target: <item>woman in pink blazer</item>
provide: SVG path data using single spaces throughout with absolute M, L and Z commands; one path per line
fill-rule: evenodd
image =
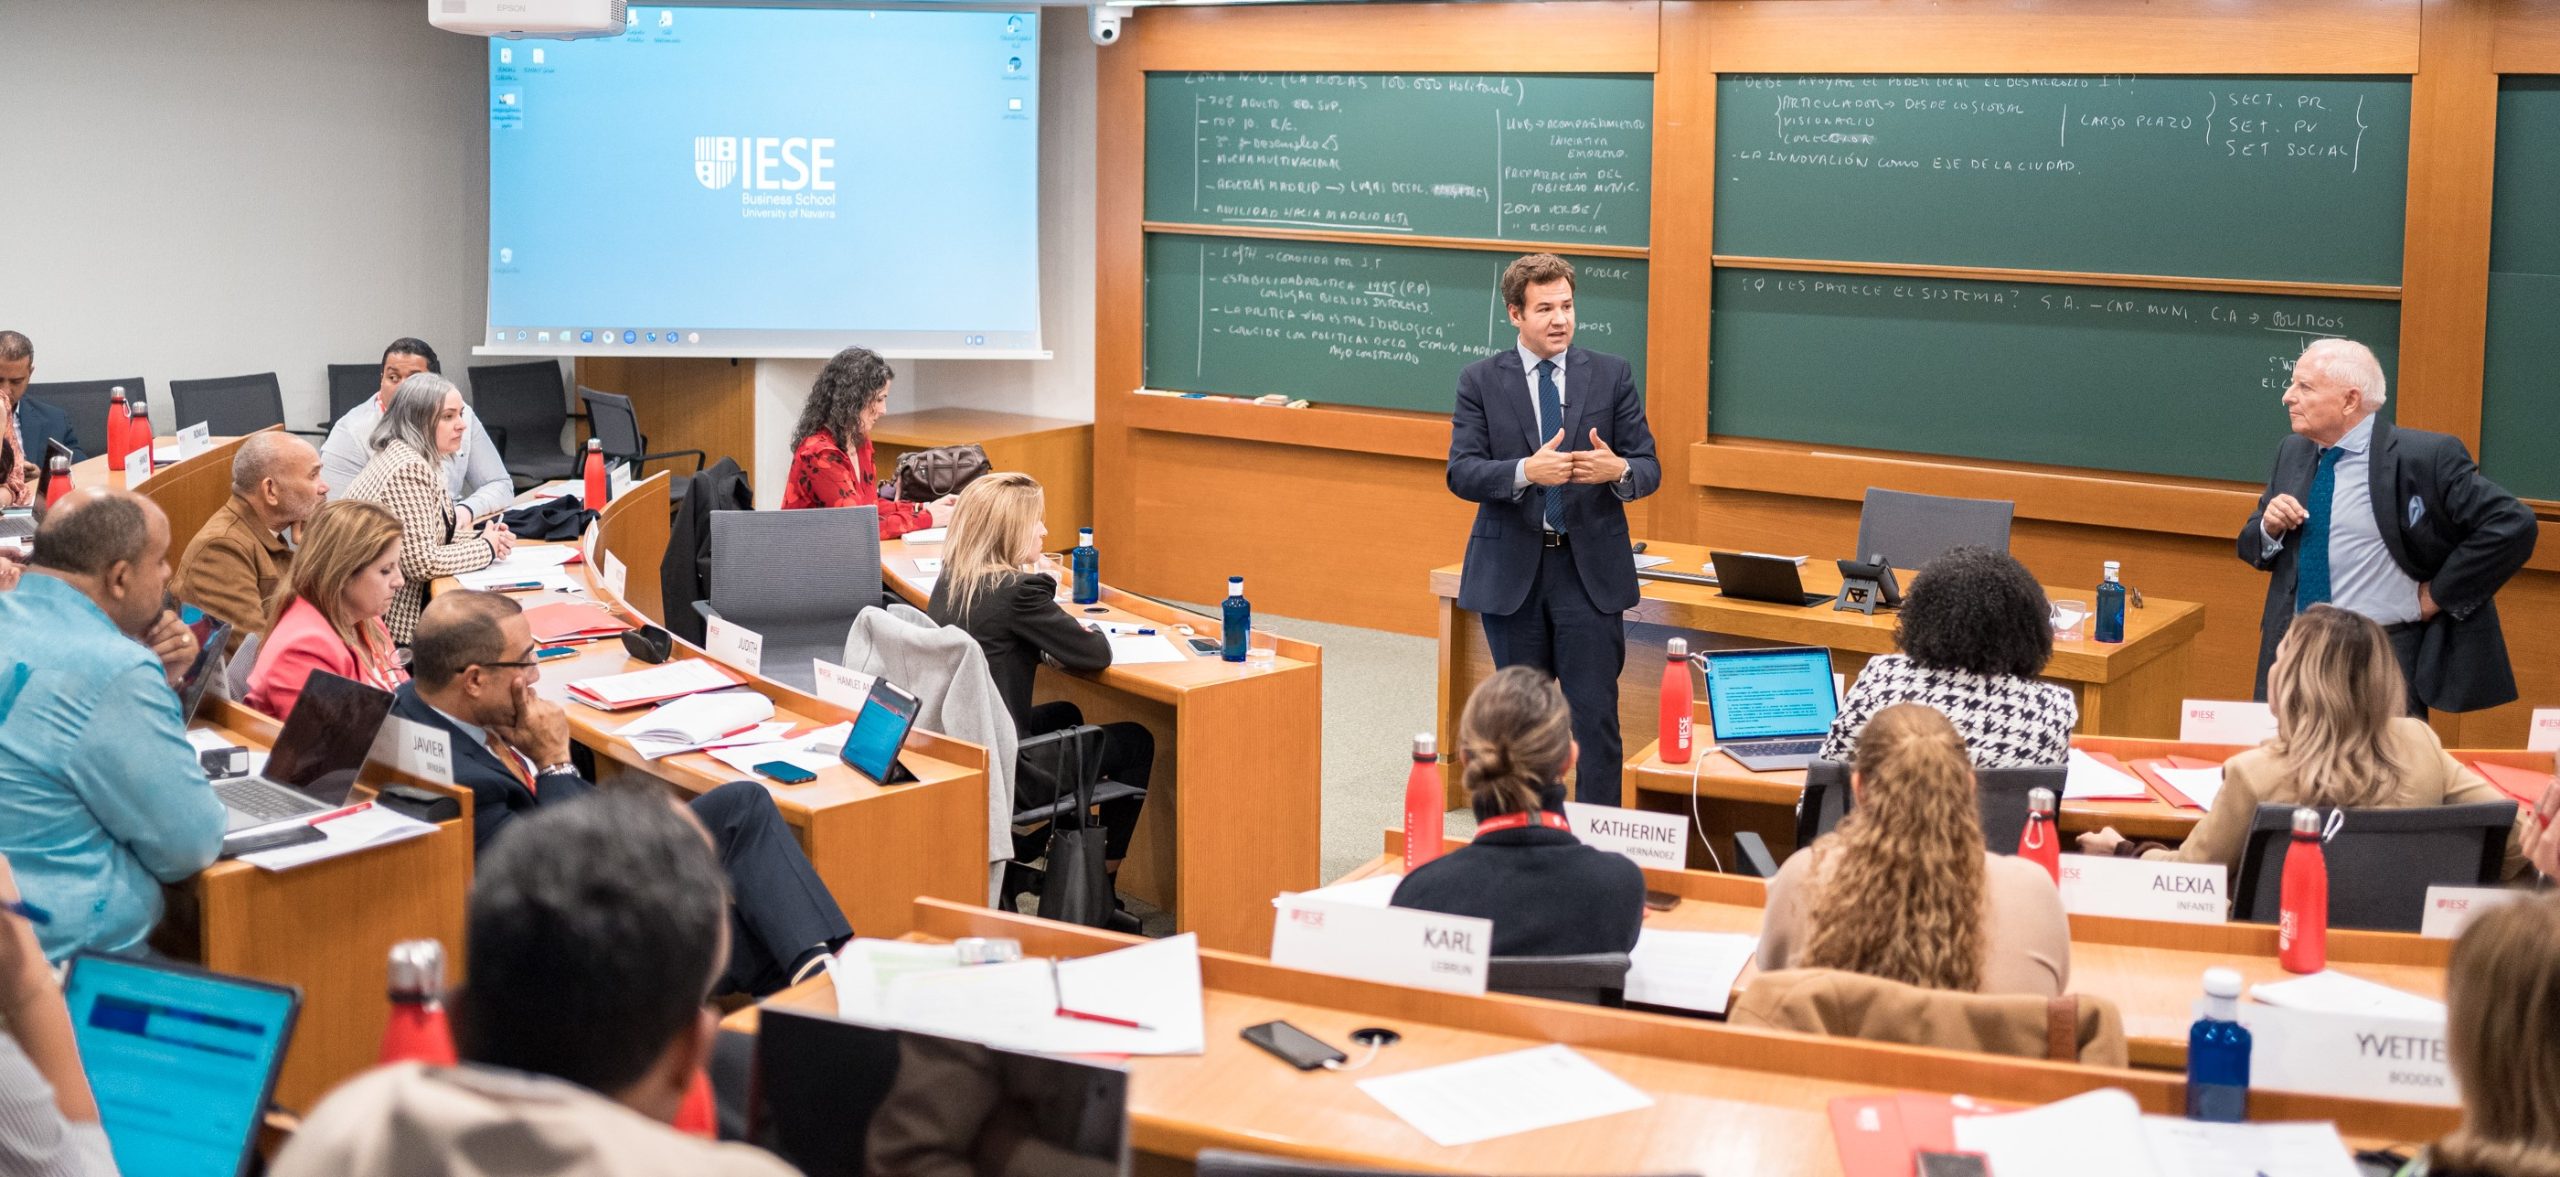
M 270 607 L 270 625 L 251 673 L 247 704 L 280 720 L 288 717 L 312 671 L 319 669 L 390 691 L 407 679 L 383 618 L 405 583 L 400 567 L 402 524 L 389 510 L 370 502 L 343 500 L 326 504 L 307 527 L 283 588 Z

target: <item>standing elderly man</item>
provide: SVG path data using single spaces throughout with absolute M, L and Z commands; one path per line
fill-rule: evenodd
M 2409 687 L 2408 711 L 2422 718 L 2427 708 L 2456 712 L 2494 707 L 2519 697 L 2492 597 L 2532 554 L 2538 529 L 2531 511 L 2480 473 L 2461 441 L 2443 434 L 2395 427 L 2377 415 L 2385 400 L 2386 378 L 2372 351 L 2355 341 L 2324 337 L 2304 348 L 2283 398 L 2294 436 L 2284 439 L 2259 509 L 2236 539 L 2239 558 L 2272 574 L 2264 609 L 2255 694 L 2263 700 L 2275 652 L 2296 613 L 2324 601 L 2368 617 L 2384 626 Z
M 173 588 L 177 597 L 232 625 L 239 636 L 265 631 L 270 605 L 289 569 L 293 549 L 287 533 L 314 515 L 327 495 L 319 452 L 305 440 L 279 431 L 264 431 L 243 439 L 232 464 L 232 494 L 188 543 Z

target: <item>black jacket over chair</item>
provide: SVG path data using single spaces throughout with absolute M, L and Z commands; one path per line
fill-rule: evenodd
M 2519 696 L 2492 596 L 2530 559 L 2539 530 L 2531 510 L 2482 474 L 2460 441 L 2445 434 L 2395 427 L 2387 420 L 2375 420 L 2368 455 L 2372 507 L 2381 538 L 2400 571 L 2427 587 L 2441 612 L 2425 623 L 2411 677 L 2419 700 L 2438 711 L 2472 711 L 2513 701 Z M 2260 524 L 2266 503 L 2279 493 L 2306 500 L 2316 471 L 2319 447 L 2308 438 L 2290 434 L 2280 445 L 2274 469 L 2258 507 L 2236 537 L 2239 558 L 2271 574 L 2263 610 L 2255 698 L 2264 699 L 2274 652 L 2294 615 L 2299 529 L 2271 554 Z
M 672 522 L 670 541 L 660 568 L 663 624 L 678 636 L 697 645 L 705 641 L 705 622 L 693 605 L 709 598 L 711 512 L 722 510 L 753 510 L 752 487 L 733 459 L 725 457 L 708 469 L 692 475 L 681 497 Z
M 1566 956 L 1631 952 L 1641 928 L 1645 883 L 1641 868 L 1623 856 L 1582 845 L 1571 832 L 1534 825 L 1491 832 L 1412 871 L 1393 893 L 1393 906 L 1490 919 L 1493 923 L 1492 956 Z M 1550 798 L 1561 805 L 1561 789 L 1550 791 Z

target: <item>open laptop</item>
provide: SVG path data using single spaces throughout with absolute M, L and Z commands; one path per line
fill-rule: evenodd
M 122 1173 L 178 1177 L 232 1177 L 247 1171 L 263 1110 L 271 1097 L 298 1013 L 299 995 L 295 989 L 168 963 L 82 952 L 71 959 L 63 987 L 80 1057 L 117 1167 Z
M 1111 1177 L 1128 1173 L 1127 1071 L 1094 1063 L 996 1048 L 919 1032 L 879 1028 L 767 1005 L 757 1035 L 749 1139 L 791 1162 L 809 1177 L 863 1177 L 868 1174 L 936 1171 L 935 1158 L 952 1162 L 952 1171 L 968 1172 L 978 1142 L 991 1137 L 1021 1137 L 1051 1149 L 1043 1171 L 1063 1177 Z M 986 1108 L 983 1119 L 973 1124 L 950 1116 L 945 1109 L 962 1106 Z M 922 1129 L 938 1126 L 958 1132 L 957 1139 L 931 1140 Z M 908 1110 L 890 1113 L 892 1128 L 875 1132 L 883 1109 L 898 1105 Z
M 1796 561 L 1787 558 L 1736 552 L 1712 551 L 1710 555 L 1721 596 L 1786 605 L 1810 605 L 1830 603 L 1831 595 L 1809 593 L 1804 590 Z
M 1713 735 L 1716 748 L 1755 772 L 1803 768 L 1814 758 L 1837 713 L 1838 703 L 1829 650 L 1819 646 L 1709 651 L 1704 655 Z
M 392 694 L 325 671 L 313 670 L 259 774 L 214 784 L 215 790 L 229 812 L 226 833 L 317 815 L 343 806 L 366 761 L 367 755 L 392 705 Z

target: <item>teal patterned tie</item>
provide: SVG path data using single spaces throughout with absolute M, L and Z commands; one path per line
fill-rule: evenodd
M 2336 467 L 2344 450 L 2334 446 L 2321 451 L 2306 505 L 2307 519 L 2300 530 L 2295 605 L 2297 614 L 2313 605 L 2331 601 L 2332 592 L 2329 542 Z

